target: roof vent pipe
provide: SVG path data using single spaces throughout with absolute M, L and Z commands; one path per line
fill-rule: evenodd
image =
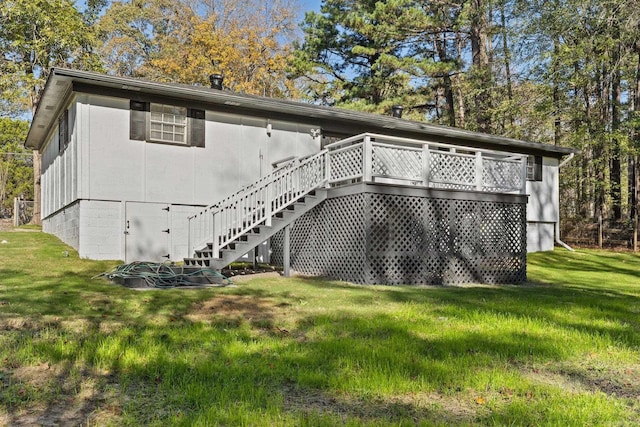
M 223 89 L 223 80 L 224 78 L 222 74 L 210 74 L 209 79 L 211 84 L 211 88 L 221 90 Z
M 403 109 L 404 109 L 403 106 L 399 105 L 396 105 L 392 106 L 392 116 L 397 118 L 401 118 L 402 117 Z

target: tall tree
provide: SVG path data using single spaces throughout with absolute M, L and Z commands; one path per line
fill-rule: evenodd
M 477 130 L 481 132 L 489 132 L 491 129 L 491 109 L 492 105 L 491 98 L 491 92 L 494 81 L 489 59 L 492 52 L 489 51 L 490 32 L 489 7 L 490 3 L 486 0 L 470 0 L 466 5 L 466 12 L 469 25 L 469 34 L 471 46 L 471 50 L 472 66 L 469 73 L 470 78 L 473 82 L 474 96 L 474 107 L 477 126 Z
M 433 76 L 441 76 L 450 72 L 450 64 L 435 60 L 436 53 L 432 37 L 428 46 L 424 44 L 426 29 L 433 28 L 434 20 L 420 4 L 407 0 L 395 0 L 384 2 L 377 2 L 370 0 L 324 0 L 319 13 L 308 13 L 303 24 L 304 42 L 297 48 L 294 66 L 295 75 L 303 77 L 308 84 L 308 95 L 316 102 L 369 111 L 388 112 L 392 104 L 403 104 L 407 110 L 417 116 L 424 116 L 424 113 L 438 115 L 439 107 L 437 85 L 431 85 Z
M 5 213 L 10 212 L 13 206 L 13 198 L 21 196 L 30 200 L 33 196 L 33 173 L 32 154 L 23 147 L 23 142 L 26 137 L 28 126 L 28 121 L 13 119 L 5 117 L 0 117 L 0 213 Z
M 3 95 L 2 108 L 5 114 L 20 115 L 33 113 L 36 109 L 40 94 L 51 66 L 71 66 L 77 68 L 100 69 L 101 65 L 98 57 L 93 53 L 94 33 L 84 20 L 82 15 L 75 7 L 71 0 L 7 0 L 0 3 L 0 51 L 2 55 L 0 62 L 0 89 Z M 34 222 L 40 222 L 40 157 L 38 152 L 34 152 Z
M 286 77 L 288 49 L 284 42 L 293 30 L 293 12 L 284 0 L 251 2 L 245 0 L 203 1 L 136 0 L 131 2 L 113 2 L 99 22 L 98 26 L 102 42 L 100 50 L 112 72 L 120 75 L 139 76 L 161 81 L 207 84 L 209 73 L 221 73 L 225 75 L 225 85 L 234 91 L 273 96 L 282 96 L 293 88 Z

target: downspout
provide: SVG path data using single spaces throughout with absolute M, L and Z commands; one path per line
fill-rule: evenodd
M 566 249 L 572 252 L 575 250 L 561 240 L 560 237 L 560 223 L 559 214 L 558 212 L 558 217 L 556 222 L 555 231 L 555 239 L 556 243 L 560 245 Z M 558 173 L 560 169 L 560 168 L 567 164 L 568 163 L 574 158 L 575 154 L 576 153 L 570 153 L 569 157 L 562 161 L 558 166 Z

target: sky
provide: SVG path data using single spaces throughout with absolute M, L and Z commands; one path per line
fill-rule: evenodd
M 299 5 L 301 12 L 301 18 L 304 17 L 304 13 L 308 11 L 319 11 L 321 2 L 321 0 L 296 0 Z
M 312 11 L 319 11 L 321 2 L 323 0 L 292 0 L 298 4 L 300 12 L 299 20 L 301 21 L 304 17 L 305 12 Z M 86 0 L 74 0 L 75 3 L 81 11 L 86 7 Z

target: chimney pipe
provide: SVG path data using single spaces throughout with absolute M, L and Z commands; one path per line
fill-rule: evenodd
M 211 84 L 211 88 L 221 90 L 223 89 L 223 80 L 224 78 L 222 74 L 210 74 L 209 79 Z
M 392 116 L 397 118 L 401 118 L 402 116 L 403 110 L 403 106 L 401 105 L 395 105 L 393 106 L 392 107 Z

